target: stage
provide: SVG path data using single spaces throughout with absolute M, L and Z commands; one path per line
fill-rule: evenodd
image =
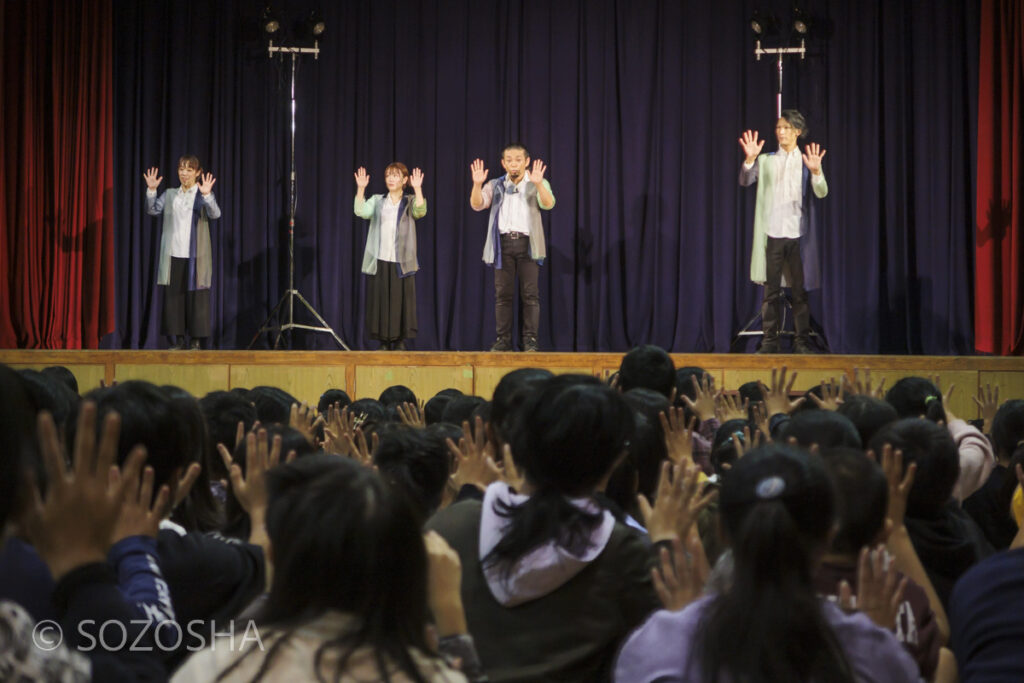
M 543 367 L 557 373 L 585 373 L 605 378 L 618 368 L 622 353 L 542 353 L 327 351 L 74 351 L 0 350 L 0 361 L 17 369 L 64 365 L 76 375 L 83 394 L 105 382 L 139 379 L 182 387 L 198 396 L 214 390 L 271 385 L 287 390 L 301 400 L 315 403 L 326 388 L 344 388 L 352 398 L 377 397 L 386 386 L 403 383 L 424 399 L 449 386 L 489 399 L 501 375 L 520 367 Z M 784 364 L 800 373 L 793 389 L 802 391 L 823 380 L 853 373 L 854 368 L 870 368 L 874 378 L 886 378 L 888 386 L 901 377 L 940 375 L 943 387 L 955 382 L 957 388 L 950 406 L 959 417 L 977 418 L 977 408 L 971 399 L 984 384 L 1000 385 L 1002 399 L 1024 396 L 1024 357 L 833 355 L 671 354 L 677 367 L 697 365 L 713 373 L 719 387 L 733 390 L 747 381 L 770 378 L 771 368 Z

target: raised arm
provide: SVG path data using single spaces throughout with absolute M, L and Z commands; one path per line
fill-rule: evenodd
M 805 148 L 805 152 L 802 156 L 805 165 L 811 173 L 811 183 L 813 191 L 818 198 L 823 198 L 827 196 L 828 190 L 827 184 L 822 168 L 822 160 L 827 152 L 816 143 L 810 143 Z
M 743 165 L 740 172 L 740 184 L 747 187 L 757 180 L 758 173 L 757 158 L 763 148 L 765 141 L 759 140 L 757 131 L 750 130 L 746 130 L 738 140 L 745 156 Z
M 490 205 L 490 197 L 484 197 L 483 187 L 488 177 L 488 170 L 484 166 L 484 162 L 480 159 L 476 159 L 471 165 L 471 171 L 473 183 L 470 200 L 471 207 L 477 211 L 482 210 Z
M 426 215 L 427 209 L 426 203 L 422 191 L 422 187 L 424 175 L 420 168 L 414 168 L 411 173 L 410 178 L 410 184 L 414 191 L 415 195 L 415 199 L 411 211 L 413 218 L 418 219 Z
M 541 209 L 548 210 L 552 209 L 555 203 L 555 199 L 549 185 L 544 178 L 546 167 L 542 160 L 536 158 L 530 171 L 530 181 L 534 183 L 538 192 L 538 203 Z
M 367 173 L 365 167 L 361 167 L 353 174 L 357 185 L 357 190 L 354 201 L 354 214 L 362 218 L 369 219 L 373 217 L 373 203 L 366 201 L 365 192 L 368 185 L 370 176 Z
M 207 213 L 207 217 L 211 220 L 219 219 L 221 213 L 219 207 L 212 192 L 212 188 L 217 179 L 210 173 L 201 174 L 198 184 L 198 188 Z
M 147 212 L 151 215 L 159 215 L 163 209 L 163 196 L 157 196 L 157 190 L 162 180 L 157 167 L 151 167 L 144 173 L 144 177 L 147 187 Z

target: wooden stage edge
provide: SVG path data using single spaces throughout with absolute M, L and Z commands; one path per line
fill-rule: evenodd
M 155 383 L 178 385 L 199 396 L 214 390 L 267 385 L 282 387 L 301 400 L 315 402 L 326 388 L 344 388 L 353 398 L 376 397 L 387 386 L 404 383 L 423 399 L 448 386 L 489 398 L 502 374 L 520 367 L 545 367 L 557 373 L 578 372 L 606 377 L 618 368 L 623 353 L 542 353 L 327 351 L 130 351 L 0 350 L 0 361 L 17 369 L 65 365 L 76 375 L 82 394 L 104 382 L 144 379 Z M 944 386 L 954 383 L 958 386 L 951 407 L 961 417 L 975 417 L 978 411 L 971 398 L 985 384 L 1000 385 L 1002 398 L 1024 397 L 1024 357 L 958 356 L 809 355 L 699 354 L 672 353 L 676 367 L 695 365 L 714 373 L 718 386 L 733 389 L 750 380 L 768 378 L 773 367 L 784 365 L 800 373 L 794 388 L 801 390 L 844 373 L 852 376 L 854 368 L 870 368 L 874 377 L 886 379 L 889 387 L 899 377 L 911 375 L 940 375 Z

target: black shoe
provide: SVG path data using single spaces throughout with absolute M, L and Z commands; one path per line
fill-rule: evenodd
M 793 349 L 796 354 L 818 354 L 818 350 L 807 341 L 798 339 L 794 343 Z
M 407 349 L 405 341 L 400 339 L 391 343 L 390 348 L 391 350 L 400 351 L 406 351 Z
M 189 350 L 201 350 L 201 340 L 197 338 L 193 338 L 190 343 Z
M 507 352 L 513 350 L 510 339 L 506 337 L 498 337 L 490 349 L 491 352 Z
M 525 337 L 522 343 L 524 353 L 525 352 L 538 352 L 539 348 L 537 340 L 535 337 Z
M 167 348 L 170 350 L 183 350 L 185 347 L 185 341 L 184 337 L 179 335 L 171 338 L 171 345 Z
M 759 354 L 777 354 L 781 352 L 779 342 L 777 341 L 767 341 L 763 342 L 757 352 Z

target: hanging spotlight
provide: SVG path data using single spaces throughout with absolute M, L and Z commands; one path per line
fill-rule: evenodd
M 326 24 L 318 10 L 312 10 L 307 21 L 307 27 L 310 34 L 317 40 L 324 33 L 326 26 Z
M 810 22 L 805 12 L 798 7 L 794 7 L 793 14 L 793 22 L 792 26 L 794 31 L 801 36 L 807 35 Z
M 280 29 L 280 21 L 268 3 L 260 15 L 260 27 L 268 37 L 273 37 Z
M 754 34 L 758 36 L 763 36 L 766 30 L 766 23 L 759 10 L 755 9 L 754 13 L 750 21 L 750 27 Z

